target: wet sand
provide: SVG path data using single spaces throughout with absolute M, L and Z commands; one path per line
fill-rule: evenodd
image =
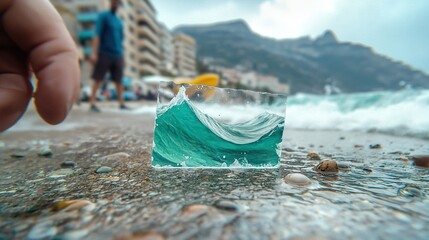
M 89 113 L 87 104 L 76 107 L 64 123 L 54 127 L 44 124 L 31 108 L 20 123 L 0 136 L 0 239 L 50 239 L 55 237 L 66 239 L 146 239 L 150 237 L 180 239 L 291 239 L 301 237 L 317 237 L 321 239 L 342 239 L 346 238 L 367 239 L 427 239 L 429 235 L 429 200 L 429 170 L 414 166 L 410 159 L 412 155 L 429 154 L 429 141 L 371 133 L 296 130 L 288 129 L 286 124 L 281 165 L 280 169 L 262 170 L 228 169 L 214 170 L 151 169 L 150 164 L 154 122 L 154 103 L 131 103 L 132 107 L 146 106 L 143 114 L 123 113 L 116 109 L 116 103 L 103 103 L 103 113 Z M 335 159 L 342 167 L 337 175 L 320 175 L 312 169 L 319 161 L 306 158 L 309 152 L 316 152 L 323 159 Z M 289 172 L 300 172 L 311 179 L 312 184 L 304 187 L 296 187 L 285 183 L 283 179 Z M 52 156 L 39 156 L 40 151 L 48 147 Z M 107 173 L 95 173 L 99 167 L 107 167 Z M 380 148 L 370 149 L 369 145 L 379 144 Z

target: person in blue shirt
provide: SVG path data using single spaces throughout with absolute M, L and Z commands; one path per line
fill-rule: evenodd
M 112 79 L 116 86 L 119 105 L 120 109 L 129 109 L 124 105 L 123 94 L 123 89 L 122 80 L 124 68 L 124 53 L 123 42 L 124 38 L 122 20 L 115 14 L 121 3 L 121 0 L 111 0 L 110 10 L 100 13 L 96 23 L 96 35 L 93 40 L 93 50 L 90 59 L 94 66 L 92 77 L 94 81 L 92 88 L 90 102 L 91 105 L 90 110 L 96 112 L 100 112 L 100 110 L 96 105 L 96 93 L 104 79 L 107 72 L 109 71 Z

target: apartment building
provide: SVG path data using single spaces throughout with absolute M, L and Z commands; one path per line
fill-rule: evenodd
M 123 22 L 125 39 L 124 43 L 126 68 L 125 69 L 125 76 L 137 79 L 145 75 L 155 74 L 159 74 L 158 67 L 160 63 L 159 34 L 160 29 L 158 23 L 155 18 L 156 12 L 149 0 L 122 0 L 122 5 L 117 14 Z M 52 0 L 52 3 L 59 9 L 63 8 L 67 9 L 75 14 L 77 25 L 76 29 L 68 29 L 72 32 L 76 33 L 78 43 L 82 46 L 84 54 L 87 58 L 91 54 L 92 50 L 92 40 L 95 35 L 95 25 L 99 12 L 109 9 L 110 4 L 110 0 Z M 82 67 L 83 74 L 89 79 L 91 68 L 86 62 Z
M 173 37 L 171 33 L 168 29 L 164 24 L 160 24 L 160 48 L 161 56 L 159 68 L 162 73 L 172 75 L 176 75 L 177 71 L 175 67 L 175 62 L 174 54 L 175 48 L 173 42 Z
M 196 44 L 195 40 L 191 37 L 182 33 L 178 33 L 173 38 L 173 42 L 175 49 L 174 53 L 175 61 L 175 66 L 180 76 L 189 77 L 194 77 L 196 74 Z

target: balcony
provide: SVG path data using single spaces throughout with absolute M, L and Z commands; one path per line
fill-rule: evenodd
M 153 56 L 151 52 L 145 51 L 144 52 L 143 51 L 141 55 L 141 59 L 140 63 L 141 62 L 147 61 L 153 63 L 155 65 L 159 65 L 160 61 L 160 60 Z
M 155 43 L 155 44 L 159 43 L 159 39 L 158 35 L 155 34 L 152 29 L 147 26 L 143 25 L 139 25 L 138 29 L 139 33 L 143 33 L 146 37 L 147 36 L 152 39 Z
M 78 22 L 94 22 L 96 21 L 98 17 L 98 13 L 96 12 L 92 12 L 88 13 L 80 13 L 76 15 L 76 18 Z
M 160 52 L 159 48 L 149 41 L 148 40 L 144 40 L 140 42 L 144 45 L 140 45 L 141 47 L 145 47 L 149 49 L 154 55 L 158 56 L 160 53 Z
M 157 22 L 151 18 L 148 14 L 142 12 L 138 14 L 138 24 L 141 26 L 147 23 L 148 26 L 155 32 L 159 32 L 159 27 Z
M 159 74 L 159 70 L 156 68 L 148 64 L 142 64 L 141 66 L 140 64 L 139 70 L 142 72 L 150 73 L 155 74 Z

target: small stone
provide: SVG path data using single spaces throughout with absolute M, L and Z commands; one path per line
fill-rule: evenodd
M 113 171 L 112 168 L 106 166 L 102 166 L 100 167 L 94 172 L 99 173 L 108 173 Z
M 350 170 L 351 166 L 349 163 L 343 162 L 338 162 L 337 164 L 339 168 L 339 169 L 346 170 Z
M 129 158 L 130 156 L 129 154 L 122 152 L 118 152 L 120 153 L 117 153 L 105 156 L 100 159 L 103 161 L 113 161 L 111 160 L 115 161 Z
M 403 196 L 405 197 L 412 198 L 419 198 L 424 197 L 424 194 L 420 188 L 412 186 L 406 185 L 405 186 L 399 189 L 398 193 Z
M 205 205 L 197 204 L 193 204 L 195 205 L 186 206 L 188 207 L 183 208 L 182 212 L 183 214 L 182 216 L 185 221 L 188 221 L 193 220 L 206 213 L 210 208 L 209 206 Z
M 307 158 L 311 159 L 312 160 L 320 160 L 320 156 L 316 153 L 312 152 L 307 154 Z
M 90 201 L 86 200 L 82 200 L 81 199 L 77 200 L 72 200 L 60 202 L 54 204 L 53 209 L 56 211 L 62 210 L 66 212 L 68 212 L 81 209 L 86 211 L 90 211 L 94 209 L 95 208 L 95 204 Z
M 379 144 L 372 144 L 368 146 L 370 147 L 368 148 L 373 149 L 380 149 L 383 147 Z
M 10 155 L 12 156 L 10 157 L 17 158 L 23 158 L 27 155 L 23 153 L 14 153 Z
M 17 192 L 16 190 L 10 190 L 8 191 L 0 191 L 0 195 L 5 194 L 13 194 Z
M 283 148 L 284 151 L 289 152 L 295 152 L 296 150 L 295 149 L 286 147 L 287 148 Z
M 30 239 L 49 239 L 55 235 L 56 235 L 58 231 L 56 227 L 52 225 L 54 224 L 53 223 L 49 221 L 44 221 L 46 222 L 37 223 L 39 224 L 34 225 L 28 234 L 27 238 Z
M 364 167 L 363 170 L 368 172 L 372 172 L 372 169 L 368 167 Z
M 135 232 L 131 233 L 119 234 L 114 237 L 114 240 L 165 240 L 166 238 L 163 234 L 153 231 L 143 231 L 139 232 Z
M 345 140 L 345 137 L 341 137 L 338 139 L 342 140 Z
M 216 208 L 227 211 L 238 211 L 242 208 L 241 207 L 240 205 L 230 201 L 220 200 L 219 200 L 215 202 L 214 205 Z
M 354 147 L 357 148 L 364 148 L 364 146 L 359 144 L 355 144 Z
M 61 239 L 82 239 L 89 233 L 89 229 L 78 229 L 80 230 L 75 230 L 69 231 L 64 234 Z
M 339 168 L 337 162 L 333 160 L 322 160 L 315 168 L 315 170 L 319 173 L 337 173 Z
M 77 166 L 76 162 L 72 161 L 63 161 L 65 162 L 61 163 L 61 167 L 64 168 L 75 168 Z
M 411 157 L 411 160 L 414 162 L 415 166 L 426 168 L 429 168 L 429 155 L 421 155 L 419 156 L 415 156 Z
M 72 145 L 72 142 L 65 141 L 67 142 L 63 142 L 63 146 L 68 146 Z
M 38 155 L 42 157 L 51 157 L 53 154 L 52 150 L 48 147 L 46 147 L 38 151 Z
M 284 177 L 285 182 L 291 185 L 300 186 L 306 186 L 311 184 L 311 180 L 306 176 L 300 173 L 290 173 Z
M 49 173 L 48 174 L 47 178 L 60 178 L 64 177 L 73 173 L 73 170 L 69 169 L 61 169 L 53 171 Z

